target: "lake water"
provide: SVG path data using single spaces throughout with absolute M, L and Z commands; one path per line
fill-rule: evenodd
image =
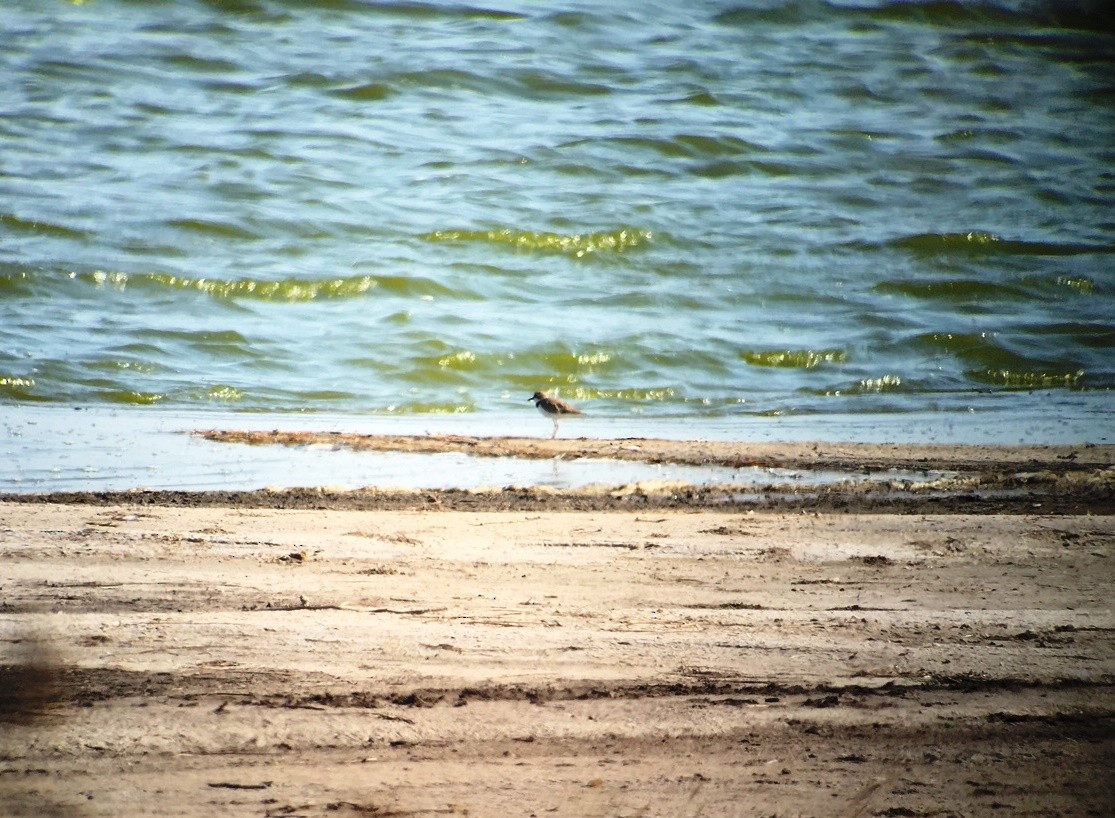
M 628 434 L 659 420 L 730 435 L 871 437 L 872 417 L 901 440 L 958 423 L 964 438 L 999 439 L 1036 418 L 1092 441 L 1115 440 L 1115 18 L 1102 2 L 921 2 L 469 2 L 12 0 L 0 9 L 0 403 L 9 413 L 37 407 L 112 407 L 120 425 L 161 412 L 210 412 L 216 417 L 301 413 L 371 419 L 460 415 L 466 429 L 527 415 L 540 435 L 551 431 L 525 400 L 536 389 L 551 389 Z

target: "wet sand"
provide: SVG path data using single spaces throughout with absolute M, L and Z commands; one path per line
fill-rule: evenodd
M 1115 633 L 1111 447 L 813 447 L 734 450 L 715 454 L 752 461 L 795 454 L 814 465 L 839 457 L 863 471 L 925 461 L 956 474 L 951 485 L 838 486 L 804 499 L 772 487 L 746 499 L 661 485 L 566 493 L 507 489 L 488 492 L 154 492 L 6 497 L 0 505 L 0 558 L 3 562 L 0 793 L 5 815 L 332 816 L 336 815 L 611 816 L 1110 815 L 1115 804 Z M 646 441 L 556 441 L 557 447 L 632 446 L 650 452 Z M 701 444 L 678 445 L 699 460 Z

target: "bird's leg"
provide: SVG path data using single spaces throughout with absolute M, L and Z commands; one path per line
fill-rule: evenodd
M 553 433 L 551 437 L 552 440 L 556 438 L 558 431 L 558 422 L 556 419 L 553 421 L 554 425 L 554 429 Z

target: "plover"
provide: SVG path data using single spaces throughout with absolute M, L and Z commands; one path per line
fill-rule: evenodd
M 560 418 L 565 415 L 579 415 L 584 413 L 556 397 L 551 397 L 541 391 L 537 391 L 528 400 L 533 401 L 538 411 L 553 421 L 554 431 L 551 440 L 556 438 Z

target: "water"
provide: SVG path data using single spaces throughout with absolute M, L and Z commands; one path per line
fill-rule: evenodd
M 811 430 L 815 437 L 871 438 L 874 418 L 901 440 L 958 423 L 972 439 L 1012 437 L 1021 419 L 1052 416 L 1086 441 L 1115 435 L 1115 34 L 1115 19 L 1103 3 L 815 2 L 482 3 L 237 0 L 222 2 L 13 0 L 0 13 L 0 407 L 112 407 L 123 426 L 153 412 L 212 412 L 214 417 L 286 413 L 408 419 L 464 414 L 471 427 L 532 410 L 525 400 L 535 389 L 550 389 L 630 432 L 642 421 L 671 420 L 691 430 Z
M 754 494 L 772 484 L 808 489 L 841 481 L 890 480 L 928 481 L 954 475 L 950 472 L 930 469 L 923 471 L 800 470 L 752 466 L 701 466 L 592 459 L 483 458 L 457 453 L 427 454 L 363 451 L 327 444 L 296 446 L 245 446 L 209 441 L 196 433 L 209 427 L 269 431 L 274 415 L 229 416 L 209 410 L 169 410 L 146 412 L 104 406 L 75 411 L 50 407 L 0 408 L 0 491 L 21 494 L 57 491 L 126 491 L 132 489 L 202 490 L 249 490 L 298 487 L 409 489 L 495 489 L 511 486 L 539 486 L 561 489 L 641 484 L 651 491 L 666 484 L 734 486 Z M 282 427 L 288 431 L 412 434 L 416 435 L 460 433 L 463 421 L 447 415 L 361 418 L 315 414 L 285 416 Z M 538 428 L 520 417 L 495 415 L 471 424 L 467 431 L 478 435 L 531 434 Z M 744 421 L 701 424 L 708 439 L 732 439 L 742 433 L 760 437 L 772 430 Z M 641 431 L 659 439 L 689 439 L 693 434 L 688 425 L 666 418 L 641 422 Z M 585 419 L 581 432 L 593 438 L 620 438 L 629 422 L 619 418 Z M 778 439 L 815 440 L 808 424 L 780 426 Z M 1058 429 L 1041 428 L 1040 433 L 1058 436 Z
M 482 489 L 512 486 L 544 486 L 558 489 L 645 484 L 735 485 L 753 495 L 771 483 L 809 488 L 843 480 L 929 480 L 949 474 L 933 468 L 926 472 L 878 472 L 701 466 L 580 459 L 481 458 L 454 453 L 434 455 L 351 450 L 338 445 L 252 446 L 208 441 L 197 433 L 212 429 L 370 434 L 547 436 L 549 423 L 522 413 L 433 414 L 405 416 L 308 414 L 233 413 L 210 409 L 165 409 L 142 412 L 130 407 L 96 406 L 77 410 L 51 406 L 0 406 L 0 492 L 22 494 L 56 491 L 125 491 L 130 489 L 225 490 L 302 487 L 413 489 Z M 692 418 L 595 416 L 569 421 L 567 435 L 600 439 L 643 437 L 674 440 L 748 440 L 757 442 L 858 441 L 869 443 L 964 441 L 1009 444 L 1039 440 L 1057 444 L 1093 439 L 1102 422 L 1095 418 L 1063 419 L 1057 413 L 1018 419 L 1017 425 L 989 424 L 978 414 L 956 415 L 928 412 L 911 414 L 830 416 L 819 427 L 814 416 L 791 416 L 777 421 L 756 417 Z M 1098 442 L 1115 443 L 1115 438 L 1101 437 Z

